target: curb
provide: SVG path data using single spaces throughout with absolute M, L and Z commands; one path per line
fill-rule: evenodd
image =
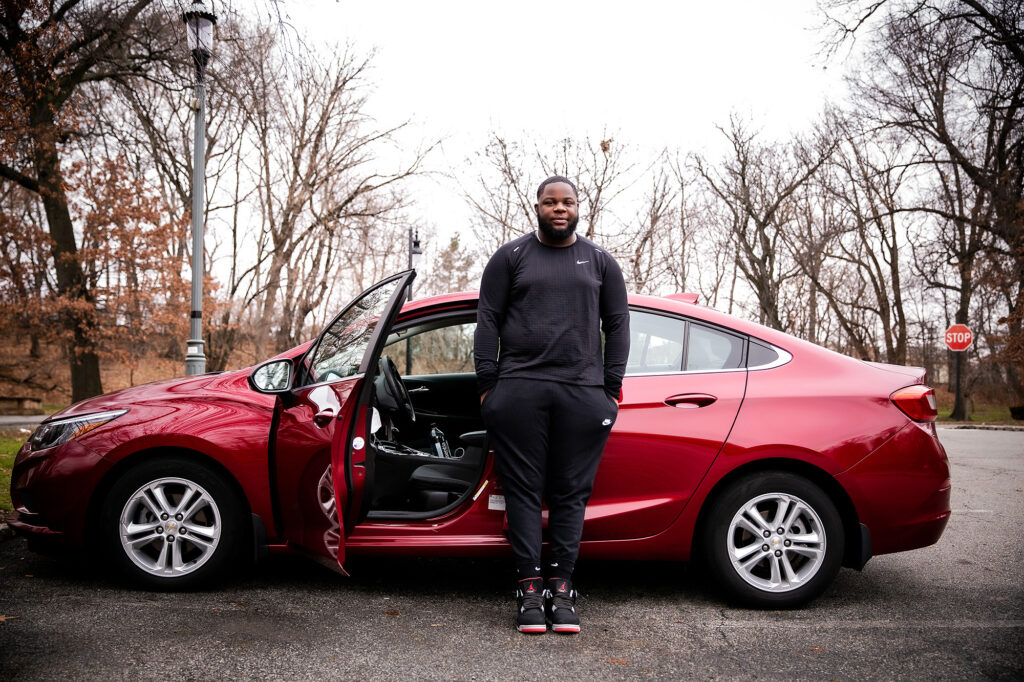
M 1006 425 L 964 424 L 953 424 L 937 423 L 936 426 L 941 429 L 960 430 L 981 430 L 1004 431 L 1011 431 L 1024 432 L 1024 426 Z

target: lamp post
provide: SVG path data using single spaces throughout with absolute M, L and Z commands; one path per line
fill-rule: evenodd
M 418 265 L 423 253 L 418 235 L 418 230 L 414 233 L 413 229 L 410 225 L 409 232 L 409 269 L 413 269 Z M 406 338 L 406 375 L 411 374 L 412 363 L 411 344 L 411 339 Z M 412 300 L 412 284 L 410 283 L 408 294 L 408 300 Z
M 414 233 L 413 228 L 409 227 L 409 268 L 412 269 L 418 265 L 422 257 L 423 253 L 418 235 L 418 230 Z M 410 301 L 412 297 L 411 293 L 412 291 L 410 286 Z
M 212 53 L 213 29 L 217 19 L 201 0 L 196 0 L 182 16 L 186 27 L 188 46 L 194 59 L 196 78 L 193 107 L 195 114 L 192 193 L 192 281 L 191 292 L 190 337 L 187 342 L 185 375 L 196 375 L 206 373 L 206 359 L 202 334 L 202 290 L 204 267 L 204 220 L 203 213 L 205 188 L 205 98 L 204 71 Z

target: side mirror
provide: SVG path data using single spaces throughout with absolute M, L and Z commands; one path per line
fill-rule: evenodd
M 293 364 L 291 359 L 278 359 L 266 362 L 256 367 L 248 377 L 248 382 L 251 388 L 258 392 L 268 394 L 277 394 L 286 393 L 291 390 L 293 377 Z

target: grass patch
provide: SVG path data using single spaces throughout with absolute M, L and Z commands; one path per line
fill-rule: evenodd
M 46 415 L 51 415 L 60 410 L 63 409 L 69 405 L 68 403 L 52 403 L 42 402 L 42 408 Z
M 0 512 L 12 511 L 13 507 L 10 495 L 11 481 L 11 474 L 16 453 L 21 447 L 29 435 L 16 430 L 0 431 Z
M 1011 425 L 1024 425 L 1021 421 L 1012 419 L 1008 405 L 1002 404 L 980 403 L 970 403 L 968 411 L 969 422 L 977 423 Z M 939 415 L 936 421 L 949 422 L 953 407 L 953 402 L 940 401 L 938 405 Z

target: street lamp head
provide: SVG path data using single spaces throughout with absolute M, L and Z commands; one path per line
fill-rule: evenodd
M 213 35 L 213 28 L 217 20 L 216 15 L 211 12 L 201 0 L 195 0 L 189 9 L 182 15 L 186 28 L 188 46 L 196 63 L 200 76 L 212 53 Z
M 421 260 L 423 253 L 418 235 L 418 229 L 413 237 L 412 237 L 410 245 L 410 263 L 412 268 L 416 268 Z

